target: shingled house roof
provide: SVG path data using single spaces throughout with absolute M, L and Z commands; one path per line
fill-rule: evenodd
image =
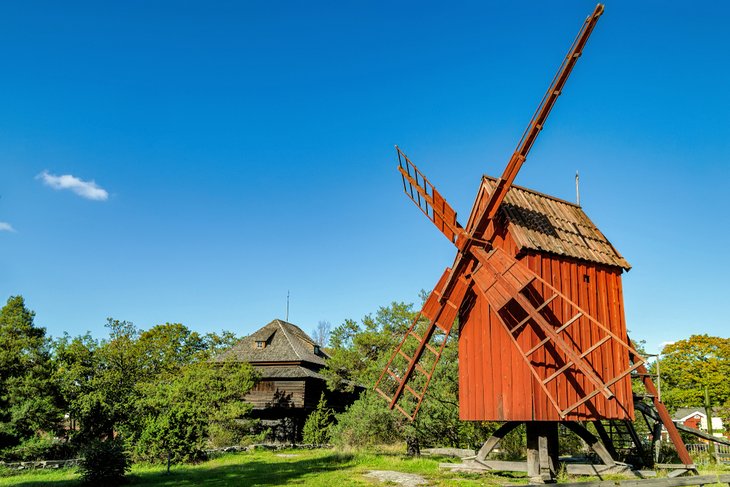
M 257 331 L 241 340 L 230 349 L 215 358 L 220 361 L 233 358 L 239 361 L 248 362 L 253 365 L 285 362 L 314 364 L 320 366 L 325 366 L 325 360 L 329 358 L 305 332 L 295 325 L 279 319 L 275 319 Z M 301 373 L 306 375 L 312 371 L 304 372 L 300 371 L 301 367 L 287 367 L 293 370 L 283 371 L 279 373 Z M 273 368 L 268 366 L 267 370 Z
M 581 207 L 566 201 L 525 188 L 513 185 L 508 192 L 500 208 L 501 216 L 505 217 L 508 223 L 508 230 L 520 249 L 547 252 L 600 264 L 620 267 L 627 270 L 632 267 L 611 244 L 583 211 Z M 496 188 L 496 179 L 485 175 L 481 181 L 489 194 Z

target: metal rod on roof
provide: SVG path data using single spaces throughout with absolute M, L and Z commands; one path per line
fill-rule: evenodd
M 290 293 L 288 289 L 287 293 L 286 310 L 286 316 L 285 321 L 288 322 L 289 322 L 289 309 Z
M 576 172 L 575 178 L 576 196 L 576 203 L 579 207 L 580 205 L 580 200 L 579 181 L 579 174 L 577 170 Z

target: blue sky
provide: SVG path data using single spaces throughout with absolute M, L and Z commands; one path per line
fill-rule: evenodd
M 431 287 L 454 256 L 452 247 L 402 194 L 393 147 L 397 142 L 466 220 L 481 174 L 499 175 L 593 2 L 409 2 L 136 2 L 7 2 L 0 6 L 0 107 L 0 236 L 0 298 L 21 293 L 53 336 L 91 332 L 101 338 L 106 317 L 130 320 L 143 329 L 164 322 L 181 322 L 200 332 L 229 329 L 243 335 L 285 313 L 287 290 L 291 293 L 290 320 L 310 331 L 321 319 L 336 325 L 395 300 L 418 301 L 418 290 Z M 728 232 L 730 157 L 729 4 L 710 2 L 607 2 L 606 10 L 553 113 L 517 179 L 516 183 L 574 201 L 574 173 L 581 171 L 581 201 L 587 213 L 634 267 L 624 278 L 628 327 L 655 352 L 661 343 L 703 332 L 727 337 Z

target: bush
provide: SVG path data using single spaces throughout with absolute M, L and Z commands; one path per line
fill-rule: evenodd
M 196 411 L 195 408 L 178 405 L 170 409 L 160 416 L 147 418 L 134 448 L 135 460 L 154 462 L 165 462 L 169 456 L 171 463 L 182 463 L 197 460 L 202 458 L 205 446 L 205 430 L 206 424 L 200 412 Z
M 337 424 L 332 426 L 331 433 L 332 442 L 339 445 L 350 446 L 371 446 L 381 444 L 390 444 L 403 440 L 403 430 L 399 413 L 388 410 L 383 400 L 368 390 L 343 413 L 336 416 Z
M 67 442 L 63 442 L 50 436 L 50 435 L 41 433 L 41 434 L 29 438 L 20 444 L 16 446 L 3 450 L 0 454 L 0 460 L 7 461 L 21 461 L 44 460 L 52 459 L 57 460 L 71 458 L 75 455 L 74 448 Z
M 314 445 L 322 445 L 327 444 L 330 440 L 330 428 L 334 418 L 333 411 L 327 405 L 324 393 L 322 393 L 317 407 L 308 417 L 303 427 L 303 442 Z
M 93 440 L 82 449 L 82 458 L 79 463 L 79 468 L 83 481 L 91 485 L 103 485 L 108 486 L 119 485 L 125 481 L 125 475 L 131 468 L 129 457 L 125 451 L 123 443 L 120 439 L 99 440 Z

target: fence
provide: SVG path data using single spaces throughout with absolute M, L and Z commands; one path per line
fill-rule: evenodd
M 730 463 L 730 445 L 719 444 L 715 443 L 714 446 L 716 459 L 723 463 Z M 690 454 L 694 457 L 698 455 L 709 455 L 708 450 L 708 443 L 699 443 L 697 444 L 687 444 L 686 446 Z

